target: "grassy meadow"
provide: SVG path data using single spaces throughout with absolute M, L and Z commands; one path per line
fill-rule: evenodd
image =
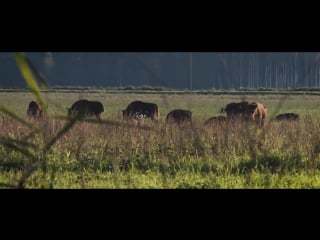
M 43 92 L 42 96 L 48 105 L 47 118 L 42 121 L 34 121 L 27 118 L 26 113 L 29 102 L 35 98 L 31 92 L 9 92 L 1 91 L 0 96 L 0 103 L 31 125 L 0 112 L 0 187 L 51 188 L 320 188 L 320 96 L 313 94 L 286 95 L 274 94 L 204 94 L 133 93 L 109 93 L 105 91 L 85 92 Z M 217 115 L 224 115 L 219 112 L 227 103 L 243 101 L 261 101 L 268 109 L 268 119 L 264 128 L 257 128 L 253 125 L 237 124 L 205 127 L 203 123 L 207 118 Z M 157 124 L 147 120 L 140 123 L 122 122 L 122 111 L 134 99 L 158 104 L 161 117 Z M 102 121 L 74 121 L 66 119 L 67 109 L 77 100 L 83 98 L 102 102 L 106 111 L 101 115 Z M 165 125 L 166 114 L 176 108 L 192 110 L 193 124 L 181 126 Z M 300 122 L 274 122 L 270 121 L 275 115 L 283 112 L 294 112 L 300 115 Z

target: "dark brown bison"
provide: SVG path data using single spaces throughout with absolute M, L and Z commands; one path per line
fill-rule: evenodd
M 281 113 L 283 114 L 278 114 L 275 118 L 274 120 L 278 121 L 287 120 L 295 121 L 299 120 L 299 115 L 294 113 Z
M 188 110 L 176 109 L 168 113 L 166 119 L 166 123 L 175 123 L 179 124 L 187 122 L 190 123 L 192 122 L 192 112 Z
M 212 117 L 206 120 L 204 124 L 207 126 L 212 125 L 220 125 L 226 122 L 227 121 L 227 117 L 225 116 L 215 116 L 213 117 Z
M 38 103 L 34 101 L 31 101 L 29 104 L 27 112 L 27 114 L 30 118 L 31 117 L 39 119 L 39 118 L 43 118 L 43 111 Z
M 141 117 L 145 118 L 149 118 L 152 120 L 158 120 L 159 118 L 159 112 L 157 104 L 153 103 L 149 103 L 140 101 L 134 101 L 129 104 L 126 109 L 122 111 L 123 113 L 123 119 L 125 120 L 141 118 Z
M 236 103 L 229 103 L 223 110 L 222 108 L 222 112 L 226 112 L 228 120 L 240 119 L 241 120 L 248 121 L 252 121 L 256 122 L 259 126 L 263 126 L 266 120 L 267 114 L 267 109 L 263 104 L 256 102 L 248 103 L 250 102 L 242 101 L 244 102 Z
M 245 117 L 244 114 L 245 116 L 246 109 L 249 103 L 245 101 L 238 103 L 231 103 L 227 104 L 225 108 L 222 108 L 221 112 L 226 112 L 227 116 L 228 119 L 232 119 L 236 117 L 237 118 L 242 117 L 240 118 Z
M 97 101 L 91 101 L 84 99 L 82 99 L 77 101 L 70 107 L 72 108 L 68 108 L 68 115 L 69 117 L 74 116 L 89 116 L 87 117 L 95 116 L 99 121 L 101 118 L 100 116 L 103 111 L 104 113 L 104 108 L 102 103 Z

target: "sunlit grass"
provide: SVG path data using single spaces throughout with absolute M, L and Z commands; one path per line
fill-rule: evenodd
M 35 156 L 34 163 L 39 163 L 39 168 L 35 170 L 26 182 L 25 187 L 32 188 L 315 188 L 319 188 L 320 146 L 320 121 L 318 114 L 310 115 L 309 109 L 316 111 L 317 96 L 294 96 L 287 99 L 282 104 L 281 111 L 299 113 L 301 117 L 300 123 L 288 123 L 268 122 L 265 129 L 258 129 L 252 126 L 214 126 L 206 129 L 202 124 L 206 118 L 219 113 L 219 109 L 229 102 L 243 99 L 226 96 L 172 95 L 168 96 L 152 94 L 148 95 L 82 93 L 42 93 L 49 106 L 48 113 L 52 117 L 41 122 L 35 122 L 34 126 L 42 130 L 28 137 L 32 130 L 16 120 L 2 114 L 0 122 L 0 136 L 26 142 L 39 148 L 26 147 Z M 43 154 L 43 150 L 65 126 L 68 121 L 53 116 L 66 116 L 66 108 L 80 98 L 101 101 L 106 107 L 101 119 L 120 123 L 116 125 L 78 122 L 54 142 Z M 122 109 L 135 99 L 158 103 L 162 117 L 158 124 L 148 120 L 143 124 L 151 129 L 142 129 L 123 124 L 122 116 L 115 111 Z M 0 145 L 0 171 L 2 187 L 9 187 L 20 179 L 29 160 L 24 154 L 4 145 Z M 0 99 L 4 100 L 6 106 L 22 118 L 26 117 L 27 104 L 32 95 L 24 93 L 9 93 L 0 93 Z M 165 114 L 174 108 L 184 108 L 193 110 L 193 126 L 166 126 L 164 122 Z M 271 111 L 277 108 L 281 96 L 272 99 L 268 96 L 249 96 L 246 100 L 263 102 Z M 42 165 L 44 159 L 46 164 Z

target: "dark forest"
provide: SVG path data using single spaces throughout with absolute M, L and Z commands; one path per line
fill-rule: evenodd
M 126 52 L 28 52 L 24 54 L 41 72 L 51 87 L 89 87 L 100 88 L 139 87 L 143 86 L 160 87 L 171 89 L 189 89 L 193 90 L 210 89 L 286 89 L 309 88 L 319 88 L 320 84 L 320 54 L 315 52 L 306 53 L 302 52 L 243 52 Z M 3 51 L 0 55 L 0 87 L 7 88 L 22 88 L 26 87 L 23 79 L 14 60 L 13 53 Z

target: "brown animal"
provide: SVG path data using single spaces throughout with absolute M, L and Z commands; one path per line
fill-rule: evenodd
M 192 112 L 188 110 L 176 109 L 168 113 L 166 119 L 166 123 L 175 123 L 179 124 L 184 123 L 191 123 L 192 121 Z
M 262 104 L 258 102 L 252 102 L 245 107 L 245 111 L 244 115 L 245 119 L 250 120 L 248 121 L 252 120 L 257 123 L 258 126 L 264 126 L 267 116 L 267 108 Z
M 246 111 L 246 109 L 249 103 L 245 101 L 238 103 L 230 103 L 226 105 L 226 107 L 221 109 L 221 113 L 226 112 L 228 120 L 229 119 L 239 118 L 243 118 Z
M 237 119 L 247 121 L 252 121 L 256 122 L 259 126 L 263 126 L 266 120 L 267 114 L 267 109 L 263 104 L 256 102 L 248 103 L 250 102 L 242 101 L 244 102 L 236 103 L 231 103 L 227 104 L 225 108 L 220 111 L 228 113 L 227 114 L 227 118 L 228 120 L 232 120 Z
M 294 113 L 281 113 L 283 114 L 278 114 L 275 118 L 274 120 L 278 121 L 287 120 L 294 121 L 298 121 L 299 119 L 299 115 Z
M 43 111 L 38 103 L 34 101 L 31 101 L 29 104 L 27 111 L 27 115 L 30 117 L 38 119 L 41 118 L 43 118 Z
M 158 120 L 160 115 L 159 112 L 157 104 L 153 103 L 149 103 L 140 101 L 134 101 L 129 104 L 126 109 L 122 111 L 123 113 L 123 119 L 126 120 L 133 119 L 137 119 L 137 115 L 140 119 L 141 117 L 145 118 L 149 118 L 153 121 L 154 120 Z
M 70 107 L 72 108 L 68 108 L 68 115 L 69 117 L 74 116 L 95 116 L 99 121 L 101 118 L 100 116 L 103 111 L 104 113 L 104 108 L 102 103 L 97 101 L 89 101 L 85 99 L 82 99 L 77 101 Z
M 204 124 L 207 126 L 212 125 L 220 125 L 226 122 L 227 121 L 227 117 L 225 116 L 215 116 L 213 117 L 212 117 L 206 120 Z

